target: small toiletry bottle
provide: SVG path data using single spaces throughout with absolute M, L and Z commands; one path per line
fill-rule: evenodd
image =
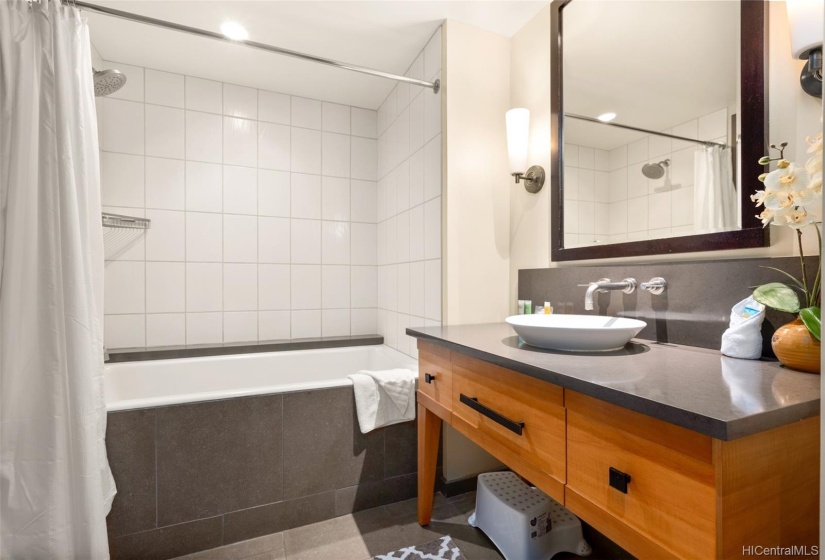
M 518 305 L 517 310 L 518 315 L 524 314 L 525 308 L 525 304 L 524 300 L 518 300 L 517 305 Z
M 553 309 L 550 302 L 546 301 L 544 304 L 544 314 L 551 314 L 553 313 Z
M 530 300 L 525 300 L 524 303 L 524 314 L 528 314 L 528 315 L 532 314 L 532 301 Z

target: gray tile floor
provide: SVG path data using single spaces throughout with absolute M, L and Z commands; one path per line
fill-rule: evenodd
M 499 560 L 503 558 L 482 532 L 469 526 L 466 520 L 475 507 L 475 493 L 470 493 L 448 499 L 437 493 L 432 522 L 428 527 L 420 527 L 416 520 L 416 500 L 412 499 L 293 529 L 284 532 L 178 558 L 184 560 L 364 560 L 408 546 L 422 544 L 445 535 L 451 535 L 468 560 Z M 631 557 L 610 543 L 590 539 L 595 551 L 589 558 L 595 560 L 611 560 Z M 560 553 L 553 560 L 571 560 L 579 557 Z
M 176 560 L 303 560 L 308 559 L 331 560 L 364 560 L 411 545 L 421 544 L 447 534 L 452 536 L 469 560 L 498 560 L 502 558 L 482 533 L 469 526 L 466 521 L 474 506 L 475 494 L 470 493 L 447 500 L 440 494 L 436 495 L 433 521 L 429 527 L 419 527 L 416 518 L 416 498 L 293 529 L 280 533 L 182 557 Z

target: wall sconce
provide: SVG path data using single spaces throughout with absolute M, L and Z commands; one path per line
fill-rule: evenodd
M 793 58 L 809 61 L 801 73 L 800 82 L 803 90 L 810 95 L 816 97 L 822 97 L 822 56 L 823 34 L 823 0 L 787 0 L 786 4 L 790 28 Z
M 515 108 L 506 112 L 506 121 L 508 152 L 511 170 L 511 175 L 515 177 L 515 183 L 519 184 L 523 179 L 527 191 L 531 193 L 538 193 L 543 186 L 545 179 L 545 170 L 540 166 L 530 166 L 525 174 L 524 170 L 527 166 L 529 139 L 529 124 L 530 114 L 527 108 Z

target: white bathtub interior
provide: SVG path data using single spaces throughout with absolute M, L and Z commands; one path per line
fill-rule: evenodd
M 115 411 L 271 393 L 289 392 L 350 385 L 347 375 L 363 370 L 383 370 L 399 368 L 417 370 L 417 360 L 389 347 L 377 345 L 339 348 L 288 351 L 114 363 L 105 365 L 105 391 L 107 410 Z

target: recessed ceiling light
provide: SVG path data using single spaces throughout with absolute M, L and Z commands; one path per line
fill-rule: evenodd
M 231 40 L 242 41 L 248 39 L 249 35 L 246 29 L 240 23 L 228 21 L 222 24 L 220 28 L 222 34 Z
M 615 114 L 617 113 L 609 112 L 600 115 L 596 118 L 600 121 L 605 122 L 609 122 L 615 119 L 617 115 Z

